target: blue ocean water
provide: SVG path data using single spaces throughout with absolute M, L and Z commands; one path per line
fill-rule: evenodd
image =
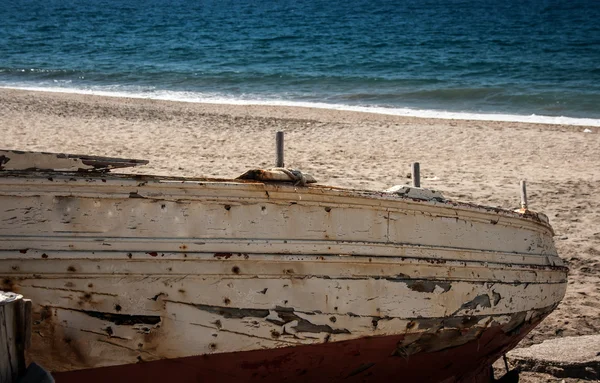
M 16 0 L 1 2 L 0 11 L 0 86 L 194 101 L 304 105 L 403 114 L 420 114 L 460 116 L 489 115 L 518 120 L 517 116 L 561 116 L 600 122 L 600 0 L 348 0 L 341 2 L 318 0 Z

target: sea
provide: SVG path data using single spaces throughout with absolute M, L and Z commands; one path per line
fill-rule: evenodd
M 6 0 L 0 4 L 0 87 L 209 103 L 289 105 L 424 117 L 540 122 L 600 126 L 600 0 L 150 0 Z

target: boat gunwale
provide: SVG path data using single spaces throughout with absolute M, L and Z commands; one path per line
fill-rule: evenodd
M 29 186 L 33 184 L 46 188 L 61 179 L 69 183 L 68 188 L 91 187 L 90 180 L 100 180 L 102 189 L 112 186 L 123 188 L 131 186 L 149 188 L 165 188 L 181 189 L 182 184 L 187 188 L 197 188 L 232 191 L 242 185 L 253 189 L 241 191 L 243 194 L 254 193 L 261 193 L 260 199 L 273 203 L 280 199 L 299 203 L 314 203 L 318 205 L 358 206 L 376 207 L 389 212 L 397 211 L 416 210 L 423 211 L 423 207 L 449 211 L 447 215 L 436 213 L 437 217 L 460 218 L 455 211 L 460 211 L 471 219 L 478 218 L 486 223 L 491 221 L 484 216 L 492 215 L 515 220 L 519 222 L 511 225 L 506 221 L 493 223 L 521 227 L 523 221 L 546 229 L 552 236 L 555 234 L 545 214 L 528 210 L 520 211 L 459 201 L 434 199 L 428 200 L 379 191 L 337 187 L 333 186 L 314 184 L 304 187 L 284 183 L 249 180 L 194 177 L 181 177 L 116 173 L 44 171 L 0 171 L 0 196 L 13 194 L 6 191 L 4 187 L 14 187 L 18 185 Z M 175 200 L 192 200 L 196 197 L 201 197 L 205 200 L 218 202 L 249 199 L 249 196 L 232 196 L 218 197 L 196 196 L 186 193 Z M 19 195 L 39 195 L 44 192 L 48 194 L 66 192 L 72 195 L 73 190 L 55 191 L 23 191 Z M 348 201 L 333 202 L 317 200 L 319 196 L 323 197 L 348 199 Z M 89 193 L 88 198 L 107 198 L 108 193 Z M 155 195 L 139 195 L 148 199 L 169 200 Z M 381 203 L 395 205 L 405 203 L 406 207 L 394 206 L 385 206 Z M 11 182 L 7 180 L 21 180 L 26 178 L 26 182 Z M 87 198 L 83 194 L 77 198 Z M 291 199 L 289 195 L 297 195 Z M 84 183 L 72 184 L 79 181 Z M 418 207 L 411 209 L 411 205 Z

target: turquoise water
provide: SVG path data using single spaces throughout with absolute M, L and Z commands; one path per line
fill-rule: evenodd
M 596 0 L 488 0 L 406 0 L 402 1 L 360 0 L 337 2 L 314 0 L 301 1 L 81 0 L 13 0 L 0 6 L 0 86 L 193 101 L 301 105 L 364 110 L 397 114 L 465 116 L 482 115 L 517 120 L 522 116 L 538 119 L 561 116 L 600 122 L 600 1 Z

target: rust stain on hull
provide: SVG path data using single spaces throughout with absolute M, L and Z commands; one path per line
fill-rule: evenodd
M 489 382 L 490 378 L 488 366 L 521 339 L 543 318 L 544 314 L 524 322 L 519 325 L 520 334 L 507 334 L 501 326 L 495 326 L 484 331 L 477 337 L 449 349 L 422 351 L 406 356 L 397 354 L 398 347 L 406 341 L 403 335 L 372 337 L 340 342 L 264 350 L 206 355 L 111 367 L 60 373 L 54 375 L 58 383 L 68 383 L 85 381 L 89 383 L 124 380 L 132 382 L 159 381 L 196 382 L 200 381 L 241 382 L 269 382 L 278 383 L 282 381 L 303 383 L 308 382 L 376 382 L 391 381 L 414 382 Z

